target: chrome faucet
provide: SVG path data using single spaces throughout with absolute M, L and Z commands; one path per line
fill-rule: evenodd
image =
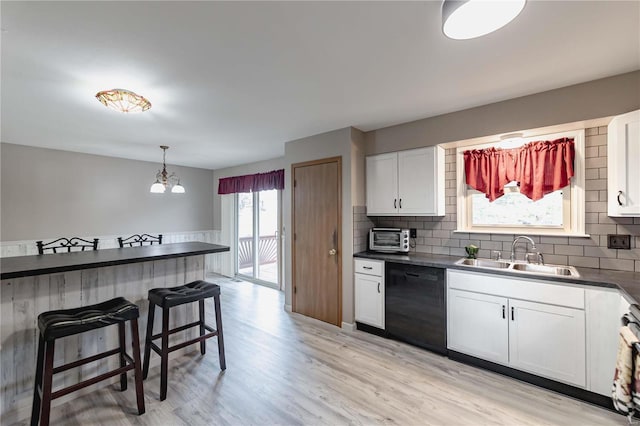
M 515 261 L 515 248 L 518 242 L 522 239 L 524 239 L 528 241 L 531 245 L 532 250 L 537 251 L 537 249 L 535 243 L 530 237 L 526 236 L 519 236 L 515 237 L 512 244 L 512 248 L 510 256 L 510 261 L 513 262 Z M 525 251 L 526 253 L 526 249 L 525 247 Z M 526 256 L 525 254 L 525 258 L 526 260 Z

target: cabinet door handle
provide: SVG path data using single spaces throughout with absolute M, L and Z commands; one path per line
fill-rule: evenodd
M 370 270 L 374 269 L 372 267 L 368 266 L 364 266 L 361 268 L 365 269 Z
M 398 208 L 397 207 L 397 199 L 394 199 L 394 209 Z
M 513 321 L 515 320 L 514 315 L 514 307 L 511 307 L 511 320 Z
M 617 201 L 620 207 L 621 206 L 623 205 L 623 204 L 620 198 L 621 194 L 622 196 L 623 191 L 618 191 L 617 197 Z
M 401 210 L 402 206 L 402 199 L 399 199 L 399 207 Z
M 502 305 L 502 318 L 505 319 L 506 317 L 505 309 L 505 305 Z
M 380 293 L 380 284 L 382 283 L 378 283 L 377 288 L 378 293 Z

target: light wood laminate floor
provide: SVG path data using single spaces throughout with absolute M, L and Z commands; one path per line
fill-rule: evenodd
M 528 384 L 456 362 L 414 347 L 361 332 L 348 332 L 283 310 L 283 295 L 278 291 L 252 284 L 212 276 L 222 287 L 222 309 L 227 360 L 227 371 L 220 373 L 215 339 L 208 340 L 206 356 L 195 353 L 170 360 L 168 398 L 159 402 L 159 367 L 152 368 L 144 384 L 147 413 L 141 416 L 136 416 L 134 387 L 131 378 L 129 389 L 123 393 L 110 386 L 52 409 L 52 424 L 77 425 L 329 425 L 363 424 L 408 425 L 625 425 L 627 420 L 623 416 Z M 212 302 L 207 302 L 209 322 L 214 325 Z

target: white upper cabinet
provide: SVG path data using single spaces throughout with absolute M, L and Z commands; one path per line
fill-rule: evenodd
M 445 214 L 444 185 L 444 149 L 438 146 L 430 147 L 371 156 L 366 158 L 367 215 L 428 216 L 441 216 Z
M 607 152 L 608 156 L 608 216 L 640 216 L 640 110 L 632 112 L 615 117 L 608 126 Z
M 398 211 L 397 201 L 398 181 L 398 162 L 397 153 L 390 153 L 366 157 L 366 180 L 367 214 L 396 214 Z

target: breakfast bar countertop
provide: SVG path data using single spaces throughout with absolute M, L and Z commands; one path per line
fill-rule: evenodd
M 190 256 L 224 252 L 229 251 L 229 247 L 220 245 L 200 242 L 185 242 L 179 243 L 108 249 L 39 255 L 8 257 L 0 259 L 1 280 L 47 274 L 94 268 Z
M 494 274 L 516 276 L 522 278 L 551 281 L 556 282 L 601 287 L 615 288 L 619 289 L 630 303 L 640 304 L 640 272 L 632 272 L 576 267 L 580 275 L 579 277 L 562 276 L 514 272 L 510 270 L 485 268 L 455 264 L 462 257 L 458 256 L 418 253 L 399 254 L 367 252 L 354 253 L 354 258 L 361 258 L 381 260 L 388 262 L 402 263 L 443 268 L 464 270 Z

